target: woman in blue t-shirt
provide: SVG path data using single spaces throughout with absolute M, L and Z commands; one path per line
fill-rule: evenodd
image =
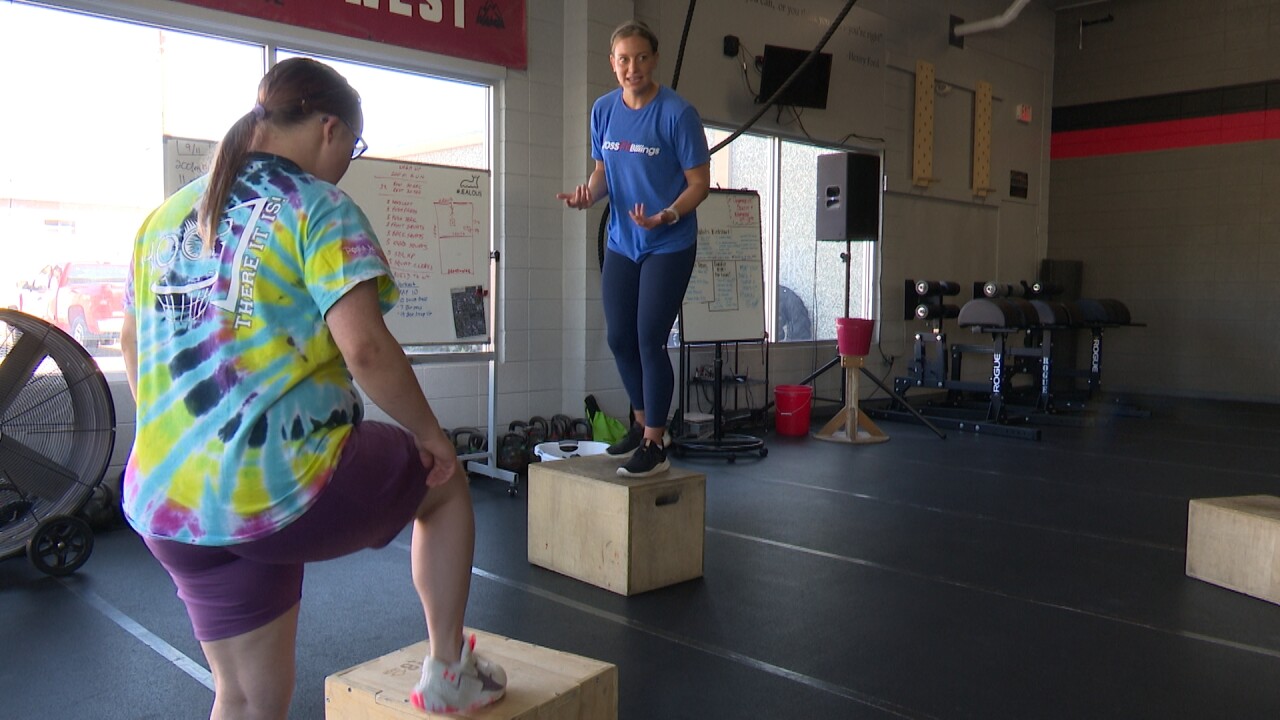
M 710 183 L 709 152 L 698 111 L 673 91 L 657 84 L 658 38 L 643 22 L 630 21 L 618 27 L 611 36 L 610 63 L 621 87 L 596 100 L 591 115 L 592 156 L 596 164 L 587 182 L 555 197 L 571 208 L 584 209 L 609 196 L 615 211 L 611 213 L 602 277 L 602 293 L 609 344 L 634 410 L 634 422 L 624 438 L 608 448 L 608 454 L 631 457 L 617 472 L 622 476 L 645 477 L 668 470 L 664 438 L 675 378 L 666 349 L 668 335 L 678 313 L 695 263 L 697 233 L 696 208 L 708 196 Z

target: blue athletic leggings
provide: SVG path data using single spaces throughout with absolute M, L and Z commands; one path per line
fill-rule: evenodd
M 666 427 L 675 380 L 666 346 L 670 331 L 679 311 L 694 265 L 697 245 L 686 250 L 670 253 L 648 255 L 636 262 L 617 252 L 607 250 L 602 272 L 602 297 L 607 329 L 607 340 L 632 406 L 645 412 L 646 424 L 652 427 Z

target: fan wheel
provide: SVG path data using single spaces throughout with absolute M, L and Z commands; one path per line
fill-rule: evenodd
M 85 563 L 92 552 L 94 541 L 92 530 L 84 520 L 71 516 L 57 516 L 41 522 L 27 544 L 27 556 L 37 570 L 52 576 L 64 576 L 73 573 Z

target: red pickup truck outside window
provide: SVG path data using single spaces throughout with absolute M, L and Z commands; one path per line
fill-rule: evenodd
M 80 262 L 65 262 L 44 267 L 33 279 L 22 284 L 18 296 L 18 310 L 50 321 L 67 332 L 88 349 L 92 350 L 104 345 L 118 345 L 124 314 L 123 301 L 127 269 L 124 264 Z

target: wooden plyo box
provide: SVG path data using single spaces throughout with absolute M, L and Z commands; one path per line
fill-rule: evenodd
M 1186 575 L 1275 603 L 1280 603 L 1280 497 L 1264 495 L 1190 500 L 1189 506 Z
M 533 464 L 528 471 L 528 558 L 531 563 L 623 595 L 631 595 L 702 576 L 705 521 L 705 475 L 674 467 L 653 477 L 636 479 L 619 477 L 616 472 L 624 461 L 604 454 Z
M 615 665 L 469 629 L 477 636 L 477 653 L 503 666 L 509 681 L 506 694 L 498 703 L 466 717 L 487 720 L 616 720 L 618 703 L 618 673 Z M 329 676 L 325 684 L 325 720 L 423 720 L 429 718 L 457 718 L 453 715 L 425 714 L 412 706 L 409 697 L 420 677 L 429 644 L 424 641 Z

